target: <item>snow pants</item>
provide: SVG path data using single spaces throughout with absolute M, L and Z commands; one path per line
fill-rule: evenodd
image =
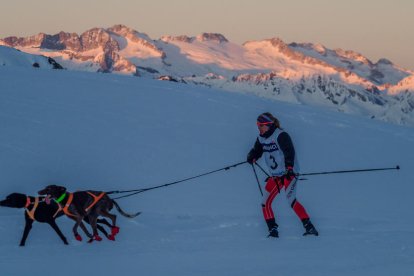
M 272 203 L 276 196 L 281 193 L 284 188 L 285 194 L 288 201 L 291 207 L 300 219 L 300 220 L 309 219 L 309 217 L 306 211 L 302 205 L 297 201 L 296 196 L 296 189 L 297 179 L 295 178 L 289 180 L 284 177 L 269 177 L 267 180 L 263 197 L 262 208 L 264 217 L 266 221 L 273 220 L 275 219 L 273 210 L 272 209 Z

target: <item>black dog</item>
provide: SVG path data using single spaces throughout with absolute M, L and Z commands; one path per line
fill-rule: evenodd
M 105 192 L 97 191 L 79 191 L 72 193 L 67 192 L 66 187 L 54 185 L 49 185 L 37 193 L 40 195 L 45 195 L 49 198 L 55 199 L 57 203 L 62 204 L 64 213 L 70 218 L 76 222 L 73 228 L 73 232 L 77 240 L 81 241 L 82 239 L 77 230 L 78 226 L 80 226 L 86 235 L 90 238 L 89 242 L 95 240 L 99 241 L 102 240 L 97 231 L 97 220 L 98 216 L 104 216 L 112 220 L 111 233 L 107 239 L 114 240 L 115 236 L 119 232 L 119 228 L 116 224 L 116 215 L 109 213 L 110 210 L 115 206 L 119 213 L 124 216 L 130 218 L 136 217 L 140 212 L 133 214 L 128 214 L 123 211 L 115 201 L 108 196 Z M 82 222 L 86 217 L 88 219 L 93 230 L 93 235 L 90 234 Z
M 36 199 L 36 197 L 27 196 L 23 194 L 19 193 L 13 193 L 8 195 L 5 200 L 0 201 L 0 206 L 6 207 L 17 208 L 26 208 L 25 217 L 25 226 L 22 238 L 20 242 L 20 246 L 24 246 L 29 233 L 32 227 L 33 222 L 37 221 L 41 223 L 48 223 L 56 232 L 64 243 L 64 244 L 68 244 L 67 240 L 59 228 L 55 221 L 55 219 L 63 215 L 64 214 L 58 204 L 53 201 L 48 204 L 44 201 L 45 197 L 40 197 Z M 109 236 L 105 229 L 101 226 L 97 224 L 97 228 L 107 237 Z M 104 224 L 110 227 L 109 222 L 104 219 L 98 219 L 98 223 Z M 86 222 L 89 223 L 88 219 L 84 218 Z

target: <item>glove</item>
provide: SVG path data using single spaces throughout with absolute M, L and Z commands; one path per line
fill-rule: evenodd
M 246 161 L 250 164 L 252 164 L 256 162 L 256 159 L 252 151 L 250 151 L 247 156 L 247 157 Z
M 290 167 L 287 167 L 284 175 L 285 179 L 289 181 L 293 180 L 296 176 L 295 172 L 294 172 L 292 167 L 288 166 Z

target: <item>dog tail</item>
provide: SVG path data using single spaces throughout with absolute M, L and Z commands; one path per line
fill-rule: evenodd
M 141 212 L 138 212 L 134 214 L 129 214 L 123 211 L 115 200 L 111 199 L 119 213 L 124 216 L 128 218 L 133 218 L 141 214 Z

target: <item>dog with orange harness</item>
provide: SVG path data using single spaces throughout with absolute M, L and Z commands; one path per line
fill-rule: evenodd
M 46 223 L 50 225 L 55 231 L 64 243 L 64 244 L 68 244 L 66 237 L 63 234 L 55 221 L 57 218 L 63 216 L 63 212 L 57 203 L 51 201 L 48 205 L 45 201 L 45 197 L 38 197 L 28 196 L 24 194 L 18 193 L 13 193 L 8 195 L 5 199 L 0 201 L 0 206 L 3 207 L 25 209 L 25 225 L 22 238 L 21 237 L 20 246 L 25 246 L 27 238 L 32 228 L 32 224 L 36 221 L 42 223 Z M 105 236 L 109 238 L 110 236 L 106 231 L 100 224 L 106 225 L 111 227 L 110 223 L 104 219 L 98 219 L 98 223 L 97 227 Z M 89 223 L 88 218 L 89 217 L 85 217 L 84 221 Z
M 74 237 L 80 242 L 82 239 L 77 230 L 79 226 L 89 238 L 89 242 L 102 240 L 97 231 L 97 220 L 99 216 L 102 216 L 110 219 L 112 223 L 111 226 L 111 233 L 107 238 L 111 240 L 115 240 L 115 236 L 119 233 L 119 228 L 116 224 L 116 215 L 109 213 L 110 210 L 115 206 L 119 213 L 124 216 L 132 219 L 141 213 L 129 214 L 125 213 L 114 200 L 109 197 L 105 192 L 97 191 L 80 191 L 69 193 L 65 187 L 56 185 L 49 185 L 37 193 L 46 196 L 46 200 L 54 199 L 56 203 L 58 203 L 59 207 L 66 215 L 68 217 L 76 222 L 73 228 Z M 91 235 L 82 222 L 84 218 L 88 218 L 93 231 Z

